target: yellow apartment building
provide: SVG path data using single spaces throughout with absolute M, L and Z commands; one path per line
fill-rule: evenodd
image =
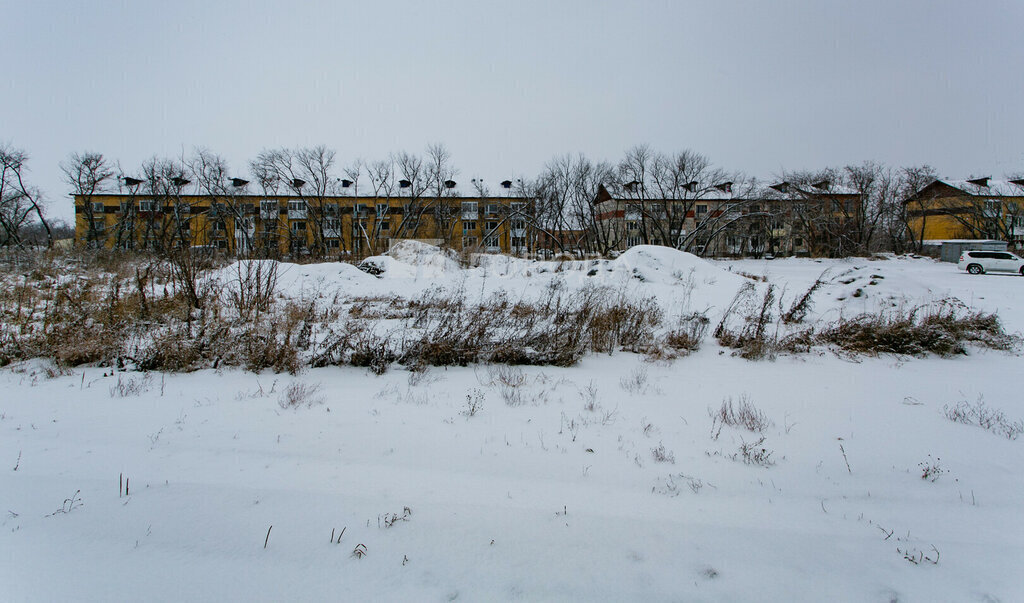
M 990 178 L 979 178 L 967 180 L 935 180 L 904 201 L 907 211 L 909 228 L 914 239 L 923 244 L 945 240 L 968 239 L 993 239 L 1006 241 L 1018 247 L 1024 243 L 1024 179 L 1006 180 L 997 180 Z
M 501 184 L 509 195 L 463 197 L 448 189 L 450 194 L 439 198 L 398 194 L 388 197 L 337 194 L 320 196 L 237 194 L 210 195 L 196 194 L 155 195 L 128 193 L 75 196 L 75 241 L 80 246 L 146 250 L 164 250 L 185 247 L 218 250 L 228 254 L 282 257 L 358 258 L 386 252 L 393 240 L 410 239 L 423 240 L 455 249 L 524 255 L 535 251 L 536 236 L 531 224 L 532 203 L 511 194 L 509 180 Z

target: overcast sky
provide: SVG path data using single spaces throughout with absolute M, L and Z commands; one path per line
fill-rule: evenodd
M 811 169 L 875 160 L 895 165 L 931 164 L 944 176 L 1000 175 L 1024 169 L 1024 1 L 863 1 L 745 2 L 624 1 L 278 2 L 208 0 L 163 2 L 2 1 L 0 139 L 31 153 L 31 180 L 45 191 L 53 216 L 72 216 L 57 164 L 73 151 L 95 150 L 120 161 L 128 172 L 152 155 L 177 156 L 200 145 L 224 155 L 241 175 L 247 161 L 263 149 L 324 144 L 336 150 L 340 162 L 381 158 L 394 151 L 423 151 L 429 142 L 442 142 L 450 148 L 461 180 L 533 176 L 555 155 L 581 151 L 595 159 L 617 160 L 627 148 L 642 142 L 664 152 L 691 148 L 708 155 L 717 166 L 768 179 L 784 170 Z

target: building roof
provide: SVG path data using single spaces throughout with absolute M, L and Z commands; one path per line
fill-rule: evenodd
M 751 189 L 743 189 L 739 187 L 732 187 L 702 186 L 686 195 L 675 198 L 665 198 L 658 196 L 645 195 L 644 202 L 664 202 L 668 203 L 682 201 L 690 202 L 713 201 L 778 201 L 782 200 L 801 201 L 809 198 L 859 194 L 857 190 L 847 186 L 822 183 L 820 189 L 813 186 L 800 186 L 787 182 L 783 182 L 770 185 L 758 185 Z M 627 192 L 618 196 L 613 195 L 601 184 L 595 202 L 599 203 L 603 201 L 612 200 L 628 202 L 638 200 L 638 196 L 632 196 Z
M 974 196 L 992 197 L 997 196 L 1019 197 L 1024 196 L 1024 180 L 1002 180 L 987 178 L 964 180 L 941 179 L 935 181 L 960 190 L 967 194 Z

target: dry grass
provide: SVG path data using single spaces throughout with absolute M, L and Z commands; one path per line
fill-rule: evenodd
M 906 311 L 895 310 L 887 313 L 861 315 L 853 318 L 841 318 L 821 331 L 816 338 L 819 342 L 834 345 L 846 353 L 872 355 L 884 353 L 915 356 L 930 354 L 949 356 L 967 354 L 966 343 L 997 350 L 1012 351 L 1017 345 L 1017 338 L 1005 332 L 996 314 L 969 311 L 957 305 L 946 303 L 936 307 L 916 308 Z
M 432 366 L 462 366 L 477 363 L 572 366 L 588 353 L 643 352 L 648 360 L 673 359 L 698 349 L 710 325 L 706 313 L 691 313 L 668 325 L 656 299 L 632 297 L 626 289 L 592 285 L 570 290 L 558 279 L 533 296 L 512 300 L 503 292 L 475 300 L 463 290 L 432 289 L 412 300 L 393 296 L 346 299 L 320 297 L 316 291 L 296 300 L 277 297 L 277 265 L 272 262 L 242 261 L 222 273 L 223 283 L 213 277 L 206 259 L 183 267 L 148 255 L 75 252 L 68 254 L 9 254 L 0 258 L 0 365 L 32 358 L 52 358 L 59 367 L 84 365 L 121 366 L 143 370 L 185 371 L 232 366 L 297 374 L 304 366 L 357 365 L 381 374 L 397 363 L 416 371 Z M 977 313 L 953 304 L 840 319 L 825 326 L 809 325 L 779 336 L 788 315 L 791 324 L 802 322 L 815 285 L 777 321 L 774 314 L 782 314 L 773 285 L 762 286 L 762 294 L 749 282 L 737 294 L 713 332 L 719 343 L 747 359 L 771 358 L 779 352 L 802 353 L 824 344 L 847 354 L 962 354 L 970 344 L 1001 350 L 1014 350 L 1018 339 L 1004 332 L 996 314 Z

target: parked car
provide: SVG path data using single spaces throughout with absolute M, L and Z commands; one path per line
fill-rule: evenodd
M 982 274 L 988 272 L 998 272 L 1017 273 L 1024 276 L 1024 260 L 1013 253 L 1001 251 L 966 251 L 959 257 L 958 268 L 972 274 Z

